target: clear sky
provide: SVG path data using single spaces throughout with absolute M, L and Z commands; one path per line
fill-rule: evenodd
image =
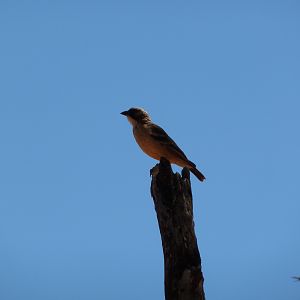
M 290 278 L 300 274 L 300 179 L 300 5 L 298 0 L 242 1 L 4 1 L 0 3 L 0 225 L 0 300 L 112 300 L 117 299 L 144 300 L 163 299 L 163 259 L 159 231 L 151 196 L 149 170 L 156 162 L 143 154 L 134 142 L 130 126 L 120 112 L 134 106 L 144 107 L 156 122 L 161 125 L 199 167 L 208 179 L 204 184 L 192 177 L 196 231 L 202 258 L 207 299 L 220 300 L 299 300 L 300 284 Z

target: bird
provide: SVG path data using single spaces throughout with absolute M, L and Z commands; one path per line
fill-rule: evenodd
M 170 163 L 175 164 L 181 167 L 187 167 L 200 181 L 204 181 L 206 179 L 204 175 L 197 169 L 195 164 L 187 158 L 187 157 L 184 153 L 175 142 L 161 127 L 153 123 L 148 113 L 144 109 L 140 108 L 133 107 L 126 111 L 121 112 L 122 115 L 126 116 L 133 129 L 133 134 L 135 139 L 141 150 L 149 156 L 157 160 L 160 160 L 162 156 L 170 162 Z
M 293 276 L 292 278 L 296 280 L 296 281 L 300 281 L 300 276 Z

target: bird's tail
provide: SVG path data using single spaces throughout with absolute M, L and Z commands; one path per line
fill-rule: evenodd
M 190 168 L 189 168 L 192 173 L 201 181 L 204 181 L 205 177 L 196 167 L 196 166 L 193 162 L 189 161 L 190 165 Z
M 205 176 L 195 167 L 193 167 L 189 170 L 202 182 L 206 179 Z

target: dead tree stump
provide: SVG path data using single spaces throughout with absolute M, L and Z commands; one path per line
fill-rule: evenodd
M 162 158 L 159 163 L 151 170 L 152 179 L 151 186 L 151 194 L 153 198 L 159 226 L 162 242 L 164 258 L 165 290 L 165 300 L 205 300 L 205 296 L 203 286 L 204 279 L 201 269 L 201 261 L 194 229 L 192 196 L 189 169 L 184 168 L 181 177 L 179 173 L 174 174 L 168 160 Z

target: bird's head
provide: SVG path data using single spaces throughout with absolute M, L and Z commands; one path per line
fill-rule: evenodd
M 131 108 L 127 111 L 124 111 L 120 113 L 125 116 L 126 116 L 129 122 L 134 126 L 138 123 L 144 123 L 151 122 L 151 118 L 150 117 L 146 111 L 140 108 Z

